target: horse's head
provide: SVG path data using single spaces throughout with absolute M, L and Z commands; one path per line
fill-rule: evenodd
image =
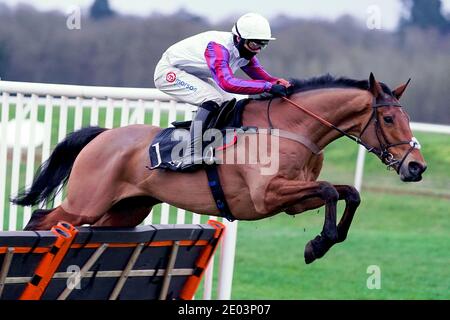
M 362 143 L 366 145 L 370 151 L 376 154 L 387 166 L 396 170 L 402 181 L 420 181 L 422 178 L 422 174 L 426 169 L 426 163 L 420 151 L 420 144 L 413 136 L 409 123 L 409 117 L 398 101 L 404 92 L 409 82 L 409 81 L 398 87 L 389 94 L 387 88 L 383 89 L 382 85 L 377 81 L 371 72 L 369 80 L 369 91 L 373 94 L 372 113 L 370 119 L 362 130 L 360 136 Z

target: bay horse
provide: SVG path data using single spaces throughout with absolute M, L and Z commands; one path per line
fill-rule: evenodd
M 401 181 L 420 181 L 426 168 L 426 164 L 410 128 L 408 115 L 398 102 L 408 83 L 402 85 L 392 91 L 371 74 L 368 80 L 337 79 L 329 75 L 305 80 L 292 80 L 291 93 L 288 98 L 253 99 L 245 107 L 242 117 L 243 125 L 266 128 L 270 125 L 296 137 L 303 137 L 302 144 L 287 135 L 279 137 L 279 169 L 271 174 L 262 175 L 260 171 L 262 164 L 219 164 L 219 173 L 228 206 L 237 220 L 254 220 L 266 218 L 282 212 L 292 215 L 325 206 L 325 217 L 322 233 L 306 244 L 304 254 L 305 262 L 309 263 L 321 257 L 335 244 L 345 240 L 355 212 L 361 202 L 358 191 L 350 185 L 335 185 L 326 181 L 317 181 L 324 158 L 321 151 L 331 142 L 343 136 L 349 137 L 363 145 L 399 174 Z M 35 205 L 50 199 L 67 181 L 67 195 L 60 206 L 48 210 L 36 209 L 24 230 L 46 230 L 62 220 L 77 226 L 85 224 L 96 226 L 135 226 L 141 223 L 155 204 L 164 202 L 179 208 L 205 215 L 220 215 L 211 193 L 204 170 L 188 173 L 182 173 L 159 170 L 149 170 L 145 167 L 149 162 L 148 147 L 161 128 L 147 125 L 131 125 L 113 129 L 90 127 L 72 133 L 56 146 L 48 160 L 40 167 L 30 188 L 17 196 L 13 202 L 19 205 Z M 346 205 L 339 223 L 336 222 L 337 200 L 344 200 Z M 240 138 L 234 148 L 245 152 L 245 140 Z

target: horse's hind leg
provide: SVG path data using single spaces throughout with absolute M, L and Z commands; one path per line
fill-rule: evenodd
M 23 229 L 24 231 L 28 231 L 39 230 L 39 227 L 46 215 L 56 209 L 36 209 L 32 214 L 27 224 Z
M 86 217 L 81 215 L 77 215 L 66 212 L 61 206 L 59 206 L 53 209 L 38 209 L 34 211 L 29 221 L 23 230 L 49 230 L 59 222 L 64 221 L 71 224 L 75 226 L 79 226 L 84 224 L 88 224 L 92 222 Z
M 39 209 L 34 211 L 30 220 L 23 230 L 49 230 L 60 221 L 64 221 L 75 226 L 79 226 L 86 224 L 97 226 L 105 226 L 128 227 L 136 226 L 142 222 L 149 213 L 152 207 L 160 201 L 150 197 L 136 197 L 124 199 L 111 208 L 105 213 L 90 216 L 73 214 L 66 211 L 60 206 L 54 209 Z

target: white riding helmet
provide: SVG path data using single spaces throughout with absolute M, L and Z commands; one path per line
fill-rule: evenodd
M 257 40 L 276 40 L 271 35 L 271 29 L 269 23 L 266 18 L 256 13 L 247 13 L 239 18 L 235 24 L 232 29 L 232 33 L 244 39 Z

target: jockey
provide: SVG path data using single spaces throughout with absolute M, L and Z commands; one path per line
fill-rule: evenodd
M 273 77 L 263 69 L 256 56 L 263 49 L 267 46 L 270 40 L 276 40 L 272 37 L 269 22 L 259 14 L 253 13 L 247 13 L 238 19 L 232 28 L 232 32 L 208 31 L 190 37 L 174 44 L 165 51 L 155 69 L 154 80 L 156 88 L 180 101 L 199 106 L 199 107 L 191 126 L 191 143 L 190 154 L 184 155 L 181 167 L 183 169 L 202 162 L 202 156 L 194 152 L 201 137 L 196 136 L 206 130 L 211 120 L 211 113 L 217 110 L 226 101 L 233 99 L 233 94 L 257 94 L 268 92 L 278 96 L 287 96 L 287 88 L 291 84 L 285 79 Z M 237 79 L 233 74 L 239 67 L 253 80 Z M 201 123 L 201 130 L 194 130 L 194 123 Z

